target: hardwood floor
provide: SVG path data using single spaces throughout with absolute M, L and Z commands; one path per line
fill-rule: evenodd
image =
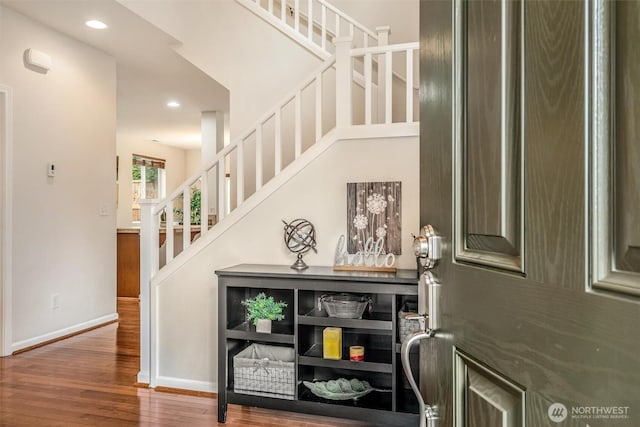
M 20 354 L 0 359 L 0 426 L 138 426 L 206 426 L 217 425 L 217 402 L 215 398 L 176 394 L 135 387 L 134 383 L 139 366 L 139 316 L 137 299 L 118 299 L 119 322 L 39 348 Z M 310 427 L 363 427 L 364 423 L 255 408 L 230 405 L 226 425 L 233 427 L 278 427 L 287 426 Z

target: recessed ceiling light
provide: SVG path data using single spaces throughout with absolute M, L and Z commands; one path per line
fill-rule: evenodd
M 103 22 L 98 20 L 90 20 L 85 22 L 85 25 L 91 28 L 96 29 L 105 29 L 109 27 Z
M 180 103 L 176 101 L 169 101 L 168 103 L 167 101 L 167 106 L 171 108 L 176 108 L 180 107 Z

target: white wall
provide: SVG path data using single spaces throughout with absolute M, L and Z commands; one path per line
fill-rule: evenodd
M 40 25 L 8 9 L 0 7 L 0 82 L 13 88 L 14 99 L 13 190 L 13 350 L 33 344 L 116 317 L 116 262 L 115 175 L 116 79 L 115 61 L 112 57 Z M 23 52 L 28 48 L 35 48 L 51 55 L 54 67 L 46 74 L 38 73 L 23 67 Z M 46 171 L 47 162 L 56 162 L 56 178 L 47 178 Z M 59 294 L 59 309 L 52 309 L 52 294 Z
M 197 172 L 202 168 L 201 151 L 198 149 L 191 150 L 187 150 L 185 154 L 185 179 L 191 176 Z
M 159 371 L 163 384 L 183 388 L 215 390 L 217 386 L 217 283 L 214 270 L 241 263 L 272 263 L 289 265 L 296 259 L 283 245 L 281 219 L 290 220 L 301 217 L 310 220 L 317 228 L 318 254 L 310 253 L 304 256 L 309 265 L 332 265 L 335 247 L 339 235 L 346 233 L 346 182 L 377 181 L 402 181 L 402 205 L 403 255 L 399 256 L 397 266 L 401 268 L 416 268 L 411 249 L 411 232 L 419 231 L 419 178 L 418 137 L 400 139 L 338 142 L 221 236 L 159 285 L 160 338 L 159 345 Z
M 117 135 L 117 154 L 119 158 L 119 163 L 117 225 L 119 229 L 135 226 L 139 227 L 139 223 L 133 224 L 132 219 L 132 204 L 133 200 L 132 189 L 132 154 L 137 154 L 160 158 L 165 160 L 166 188 L 167 197 L 191 175 L 186 170 L 187 150 L 149 141 Z
M 264 114 L 305 78 L 321 63 L 319 59 L 240 5 L 233 0 L 193 0 L 186 2 L 182 0 L 117 0 L 122 4 L 182 42 L 176 51 L 230 90 L 230 128 L 232 141 L 251 126 Z

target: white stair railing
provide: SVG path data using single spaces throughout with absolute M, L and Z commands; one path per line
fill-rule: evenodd
M 293 38 L 314 53 L 324 59 L 334 54 L 333 46 L 330 42 L 333 38 L 348 37 L 353 39 L 356 46 L 364 48 L 378 44 L 378 35 L 348 15 L 324 0 L 235 0 L 289 36 Z
M 395 81 L 404 83 L 405 112 L 403 121 L 407 123 L 414 123 L 414 105 L 417 101 L 417 90 L 414 84 L 414 67 L 419 50 L 419 42 L 363 48 L 350 49 L 350 55 L 353 60 L 363 63 L 364 87 L 364 125 L 374 124 L 374 96 L 377 96 L 377 102 L 379 113 L 378 123 L 393 124 L 393 110 L 394 96 L 393 89 L 395 76 Z M 397 57 L 404 62 L 404 73 L 400 75 L 392 71 L 394 61 Z M 377 72 L 377 79 L 375 88 L 373 78 L 375 69 Z
M 323 129 L 323 111 L 326 107 L 323 92 L 323 82 L 325 74 L 335 66 L 335 60 L 329 60 L 324 63 L 306 80 L 258 121 L 256 125 L 219 151 L 210 163 L 188 179 L 166 198 L 161 201 L 144 202 L 141 206 L 141 229 L 149 232 L 141 233 L 141 239 L 155 239 L 144 246 L 150 253 L 141 253 L 141 259 L 154 259 L 149 265 L 149 277 L 141 277 L 141 283 L 148 281 L 156 274 L 160 266 L 171 262 L 174 257 L 174 235 L 177 230 L 176 223 L 181 219 L 183 253 L 192 243 L 191 237 L 192 231 L 190 218 L 194 214 L 200 217 L 199 233 L 201 238 L 210 230 L 208 206 L 215 206 L 216 222 L 220 221 L 245 200 L 245 180 L 249 177 L 255 177 L 255 191 L 259 190 L 264 184 L 265 167 L 264 154 L 268 149 L 274 156 L 273 177 L 283 170 L 283 149 L 285 144 L 293 142 L 294 161 L 303 153 L 302 131 L 303 125 L 302 109 L 303 99 L 302 92 L 313 86 L 314 93 L 313 116 L 315 123 L 314 141 L 320 140 L 325 133 Z M 200 190 L 201 202 L 199 212 L 191 212 L 191 195 L 196 189 Z M 161 225 L 164 225 L 166 237 L 164 255 L 162 260 L 159 239 Z M 272 138 L 266 138 L 265 131 L 266 123 L 272 121 L 274 130 Z M 288 117 L 282 112 L 291 108 L 294 110 L 293 123 L 285 123 Z M 256 160 L 251 170 L 247 169 L 246 164 L 249 157 Z M 232 196 L 229 191 L 235 186 L 235 206 L 231 205 Z M 215 181 L 216 191 L 210 192 L 208 186 Z M 269 147 L 265 147 L 266 139 L 273 144 Z M 210 195 L 216 193 L 215 200 L 209 200 Z M 248 155 L 250 144 L 253 156 Z
M 164 200 L 139 200 L 141 211 L 140 256 L 141 261 L 140 282 L 141 371 L 138 376 L 138 382 L 154 385 L 157 373 L 152 370 L 151 342 L 158 315 L 150 290 L 151 281 L 163 264 L 170 264 L 174 257 L 174 234 L 177 229 L 175 222 L 182 216 L 182 251 L 178 256 L 189 256 L 185 252 L 192 244 L 191 211 L 191 198 L 195 187 L 199 187 L 201 197 L 200 216 L 200 240 L 206 242 L 205 237 L 211 230 L 208 221 L 209 206 L 213 207 L 219 224 L 248 198 L 259 192 L 265 184 L 280 174 L 287 166 L 283 155 L 286 147 L 293 152 L 291 164 L 304 154 L 303 134 L 315 144 L 335 128 L 337 137 L 349 137 L 349 131 L 358 130 L 352 137 L 385 136 L 387 132 L 398 134 L 397 125 L 409 125 L 411 136 L 417 132 L 409 99 L 414 100 L 412 80 L 413 58 L 418 48 L 418 43 L 352 49 L 352 37 L 335 38 L 336 57 L 325 62 L 308 78 L 258 121 L 256 125 L 219 151 L 211 162 L 187 180 Z M 385 121 L 376 128 L 371 119 L 373 100 L 373 56 L 385 56 L 387 70 L 391 68 L 393 53 L 406 53 L 406 75 L 407 111 L 405 120 L 393 121 L 392 85 L 394 74 L 388 71 L 380 85 L 385 89 Z M 355 62 L 362 62 L 364 57 L 365 106 L 353 105 L 353 71 Z M 364 125 L 354 125 L 354 111 L 364 108 L 366 118 Z M 161 255 L 160 240 L 162 222 L 166 230 L 164 260 Z M 253 194 L 245 194 L 245 185 L 254 178 Z M 216 193 L 212 200 L 208 186 L 215 182 Z M 231 203 L 231 191 L 235 184 L 235 204 Z M 313 123 L 312 128 L 305 132 L 302 126 L 307 123 Z M 305 102 L 305 95 L 313 94 L 312 102 Z M 335 81 L 335 87 L 327 87 L 325 83 Z M 335 79 L 328 76 L 335 68 Z M 273 159 L 272 165 L 266 161 L 267 157 Z M 255 159 L 255 163 L 246 162 L 248 158 Z M 375 129 L 369 133 L 361 131 Z

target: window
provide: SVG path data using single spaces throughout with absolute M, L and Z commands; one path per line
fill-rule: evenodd
M 132 159 L 132 194 L 133 198 L 132 209 L 132 220 L 135 222 L 140 221 L 140 208 L 137 201 L 141 199 L 163 199 L 166 195 L 165 160 L 141 155 L 133 154 Z

